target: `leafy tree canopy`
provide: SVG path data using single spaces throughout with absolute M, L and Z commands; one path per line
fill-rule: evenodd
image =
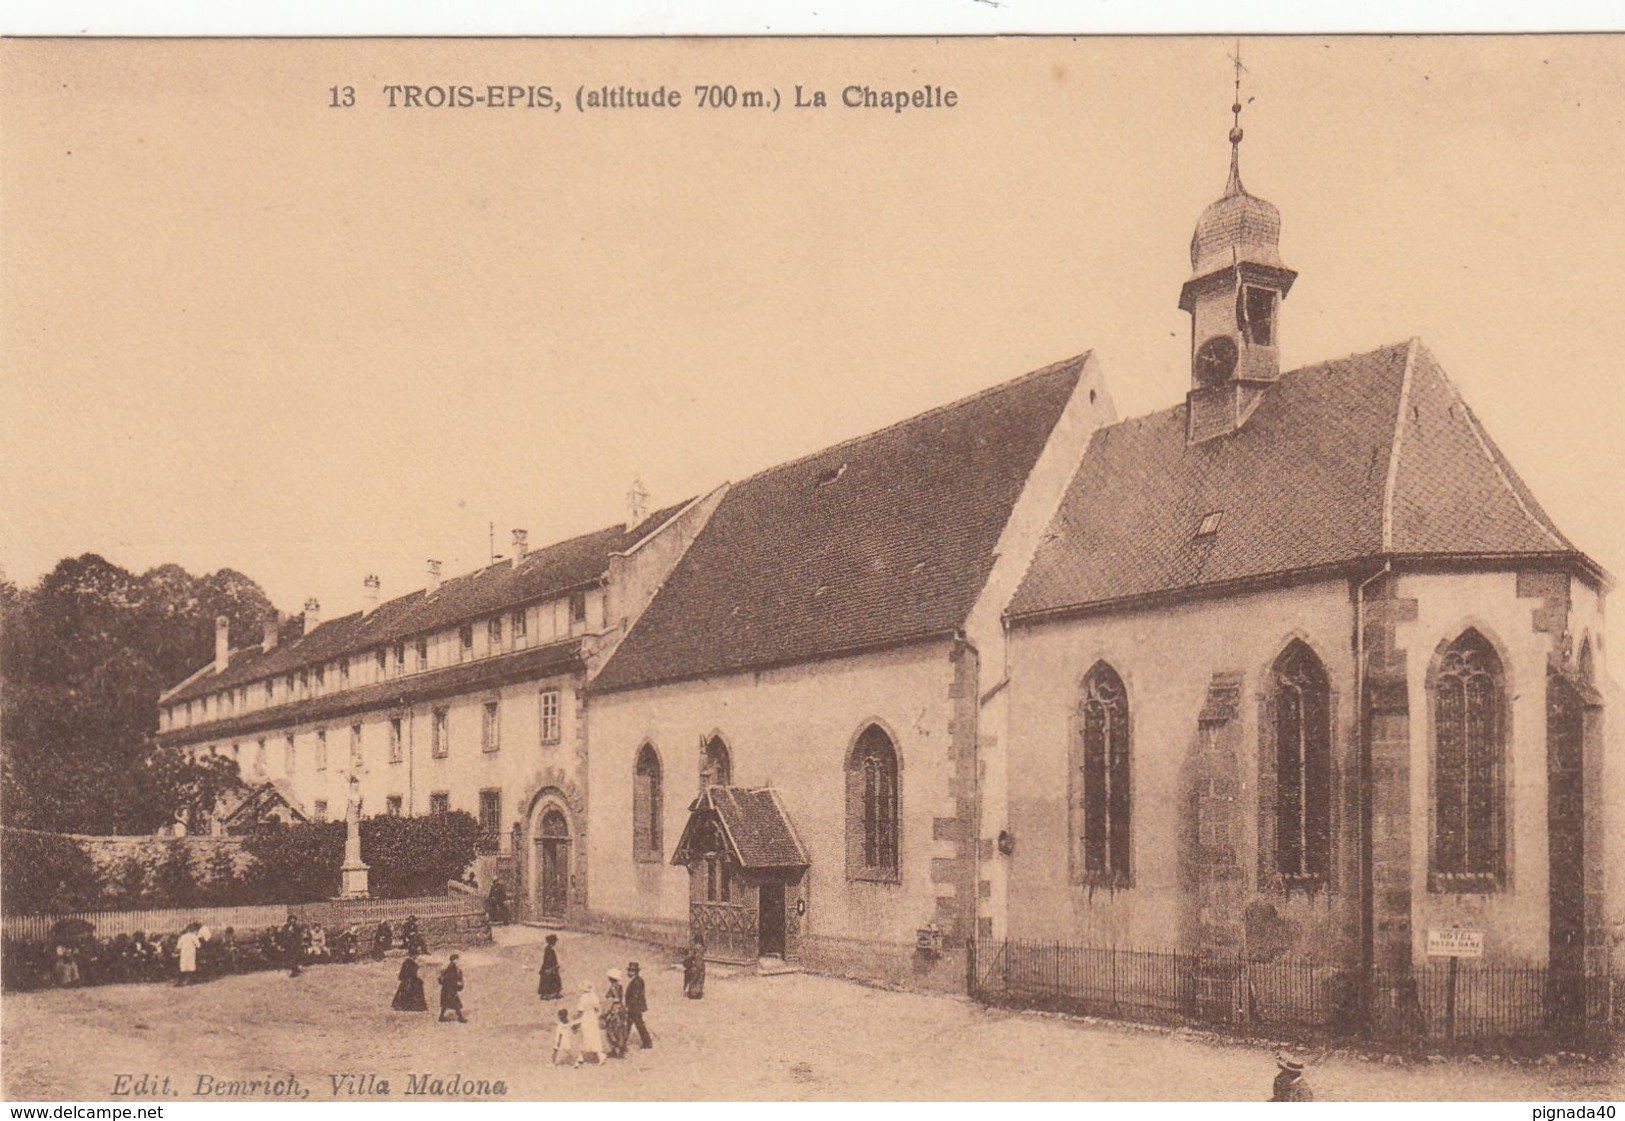
M 0 819 L 11 826 L 79 833 L 148 833 L 180 816 L 211 807 L 218 795 L 239 785 L 235 762 L 221 758 L 193 759 L 185 752 L 156 745 L 157 697 L 213 658 L 215 617 L 228 618 L 233 648 L 258 643 L 273 606 L 260 588 L 243 574 L 227 569 L 198 578 L 176 565 L 163 565 L 138 576 L 92 553 L 62 560 L 32 588 L 22 589 L 0 577 L 0 806 Z

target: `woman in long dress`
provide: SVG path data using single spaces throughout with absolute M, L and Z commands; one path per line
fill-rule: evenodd
M 624 1002 L 624 994 L 621 971 L 612 968 L 607 975 L 607 986 L 602 1015 L 602 1023 L 609 1057 L 624 1059 L 630 1037 L 630 1016 Z
M 560 999 L 563 994 L 559 961 L 555 948 L 558 937 L 554 934 L 547 934 L 546 945 L 540 969 L 538 996 L 544 1000 Z
M 415 957 L 409 956 L 403 961 L 398 977 L 399 983 L 392 1002 L 392 1008 L 397 1011 L 427 1012 L 428 1008 L 424 983 L 421 977 L 418 964 Z
M 603 1063 L 605 1048 L 600 1022 L 601 1002 L 590 982 L 583 986 L 574 1022 L 580 1030 L 579 1048 L 583 1059 L 590 1057 L 594 1063 Z
M 684 996 L 690 999 L 703 999 L 705 979 L 705 945 L 703 939 L 696 935 L 685 956 L 683 965 L 684 977 Z

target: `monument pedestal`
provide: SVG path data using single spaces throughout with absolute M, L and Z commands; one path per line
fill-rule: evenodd
M 347 861 L 341 868 L 341 890 L 339 899 L 364 899 L 369 897 L 369 865 L 357 861 L 352 863 Z

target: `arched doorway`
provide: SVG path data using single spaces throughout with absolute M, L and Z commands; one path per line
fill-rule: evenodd
M 568 820 L 560 807 L 553 804 L 544 804 L 535 836 L 537 867 L 535 905 L 536 914 L 544 921 L 563 921 L 567 916 L 570 878 L 570 832 Z

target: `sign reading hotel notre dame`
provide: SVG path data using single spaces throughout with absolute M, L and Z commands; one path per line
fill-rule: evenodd
M 1426 952 L 1428 957 L 1467 958 L 1482 958 L 1484 949 L 1484 931 L 1465 929 L 1429 929 Z

